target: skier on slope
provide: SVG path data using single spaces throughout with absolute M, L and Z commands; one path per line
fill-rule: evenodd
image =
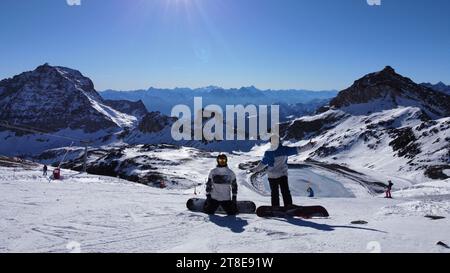
M 288 166 L 287 161 L 289 156 L 295 155 L 299 153 L 307 150 L 313 147 L 314 143 L 310 141 L 309 143 L 301 147 L 291 147 L 283 146 L 278 135 L 273 134 L 271 138 L 271 148 L 265 152 L 262 160 L 256 167 L 250 170 L 250 172 L 257 172 L 262 170 L 268 165 L 267 173 L 271 191 L 271 202 L 272 206 L 280 206 L 279 193 L 280 188 L 283 199 L 284 207 L 293 207 L 292 197 L 289 189 L 288 180 Z
M 46 164 L 45 166 L 44 164 L 43 169 L 43 176 L 47 176 L 47 169 L 48 169 Z
M 208 180 L 206 184 L 206 192 L 207 200 L 204 209 L 205 213 L 210 214 L 214 214 L 218 207 L 221 206 L 225 211 L 229 215 L 234 215 L 238 213 L 237 206 L 237 192 L 238 188 L 235 174 L 232 170 L 228 168 L 227 162 L 227 158 L 225 154 L 219 154 L 216 160 L 217 162 L 217 167 L 211 170 L 209 174 Z
M 386 194 L 385 198 L 392 198 L 391 193 L 392 188 L 393 184 L 391 180 L 387 181 L 389 182 L 387 187 Z

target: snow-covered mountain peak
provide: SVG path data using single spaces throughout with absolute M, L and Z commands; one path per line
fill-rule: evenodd
M 352 86 L 340 92 L 337 97 L 331 100 L 330 105 L 332 107 L 342 109 L 347 112 L 354 114 L 361 114 L 397 108 L 398 106 L 413 107 L 419 107 L 428 115 L 433 118 L 437 118 L 450 116 L 450 96 L 434 90 L 425 86 L 417 84 L 408 78 L 396 73 L 392 67 L 388 66 L 381 71 L 369 74 L 354 82 Z
M 4 123 L 35 127 L 45 131 L 54 132 L 64 129 L 81 130 L 88 133 L 96 132 L 100 130 L 115 130 L 133 125 L 136 121 L 135 117 L 120 112 L 104 104 L 103 100 L 94 88 L 94 85 L 90 79 L 82 75 L 79 71 L 64 67 L 46 64 L 39 66 L 34 70 L 22 73 L 11 78 L 0 81 L 0 106 L 3 110 L 0 114 L 0 120 Z
M 58 66 L 52 66 L 47 63 L 39 66 L 33 71 L 23 73 L 18 76 L 25 76 L 25 78 L 32 81 L 35 80 L 39 80 L 42 85 L 42 87 L 46 87 L 46 83 L 63 82 L 68 82 L 65 84 L 70 84 L 80 91 L 93 98 L 97 100 L 102 101 L 101 97 L 95 90 L 93 82 L 88 78 L 83 75 L 77 70 L 71 69 L 66 67 Z

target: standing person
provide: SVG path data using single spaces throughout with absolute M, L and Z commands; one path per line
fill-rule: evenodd
M 289 156 L 295 155 L 299 153 L 307 150 L 313 147 L 314 143 L 310 141 L 309 143 L 301 147 L 289 147 L 281 145 L 279 136 L 273 135 L 271 138 L 271 148 L 265 152 L 263 158 L 259 164 L 249 172 L 257 172 L 262 170 L 268 165 L 267 173 L 271 191 L 271 202 L 272 206 L 280 206 L 279 194 L 280 188 L 283 199 L 283 203 L 285 207 L 293 206 L 292 198 L 288 183 L 288 166 L 287 161 Z
M 235 174 L 232 170 L 228 168 L 227 162 L 227 158 L 225 154 L 219 154 L 216 159 L 217 163 L 217 167 L 211 170 L 209 174 L 208 180 L 206 184 L 206 192 L 207 200 L 204 209 L 205 213 L 210 214 L 214 214 L 219 206 L 223 208 L 228 215 L 234 215 L 238 213 L 237 204 L 237 192 L 238 188 Z
M 47 165 L 44 165 L 43 168 L 43 176 L 47 176 L 47 169 L 48 171 Z
M 314 197 L 314 192 L 311 186 L 310 185 L 307 189 L 308 195 L 308 197 L 312 197 L 310 198 Z
M 385 198 L 392 198 L 391 193 L 392 188 L 393 184 L 391 180 L 390 179 L 387 187 L 386 194 Z

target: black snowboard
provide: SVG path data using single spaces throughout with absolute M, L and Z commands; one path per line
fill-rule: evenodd
M 207 199 L 201 198 L 192 198 L 187 201 L 186 206 L 189 210 L 197 212 L 204 212 L 204 207 L 206 200 Z M 244 214 L 251 214 L 255 213 L 256 208 L 256 204 L 254 202 L 250 201 L 237 201 L 238 212 Z M 216 212 L 217 213 L 222 214 L 226 214 L 222 207 L 220 205 Z
M 289 208 L 283 207 L 261 206 L 257 208 L 256 213 L 259 217 L 280 217 L 284 218 L 289 217 L 299 217 L 303 218 L 322 217 L 328 217 L 329 215 L 328 211 L 324 207 L 320 206 L 294 206 Z

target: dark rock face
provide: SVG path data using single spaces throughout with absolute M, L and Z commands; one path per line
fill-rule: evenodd
M 85 77 L 78 71 L 63 67 L 55 67 L 45 64 L 38 67 L 33 71 L 23 73 L 14 77 L 0 81 L 0 120 L 5 121 L 10 124 L 18 124 L 35 128 L 46 131 L 53 132 L 66 128 L 75 129 L 81 129 L 85 132 L 90 133 L 105 129 L 109 129 L 113 130 L 119 127 L 108 115 L 99 110 L 103 101 L 99 94 L 97 93 L 91 80 Z
M 358 80 L 350 87 L 340 92 L 337 97 L 330 101 L 330 106 L 336 108 L 342 108 L 357 104 L 369 103 L 379 99 L 385 101 L 384 107 L 391 108 L 395 108 L 400 105 L 403 106 L 413 106 L 420 107 L 428 114 L 440 117 L 450 116 L 450 96 L 441 92 L 437 92 L 428 87 L 414 83 L 411 79 L 402 76 L 396 73 L 392 67 L 388 66 L 379 72 L 369 74 Z
M 138 128 L 141 132 L 146 133 L 154 133 L 159 132 L 171 124 L 175 121 L 176 121 L 176 118 L 170 117 L 163 115 L 159 112 L 150 112 L 145 115 L 142 119 L 138 126 Z
M 109 106 L 120 112 L 124 113 L 140 118 L 147 114 L 148 112 L 145 106 L 141 100 L 134 102 L 126 100 L 104 100 L 104 103 Z
M 445 170 L 450 170 L 450 165 L 439 165 L 437 166 L 429 166 L 425 171 L 425 175 L 430 178 L 433 179 L 440 179 L 444 180 L 445 179 L 450 178 L 450 177 L 443 172 Z
M 393 150 L 398 152 L 398 156 L 408 158 L 412 158 L 421 152 L 418 144 L 416 143 L 417 139 L 411 127 L 405 127 L 407 128 L 395 129 L 391 129 L 391 136 L 394 140 L 389 143 L 390 146 L 392 146 Z

